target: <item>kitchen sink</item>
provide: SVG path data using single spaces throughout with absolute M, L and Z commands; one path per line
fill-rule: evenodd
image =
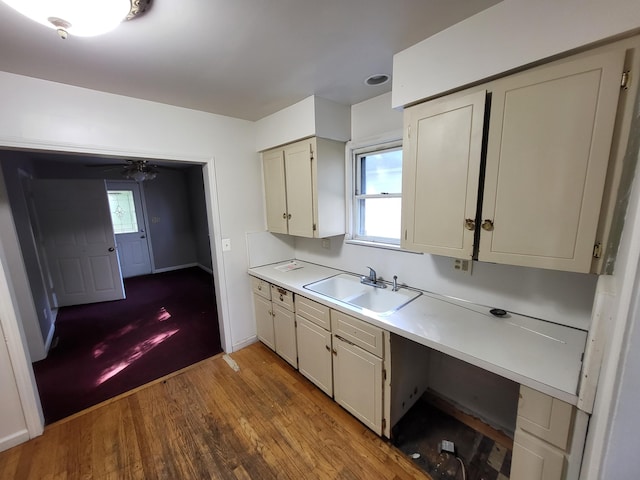
M 390 288 L 379 288 L 361 283 L 361 277 L 350 274 L 341 274 L 303 286 L 304 288 L 314 292 L 361 309 L 372 312 L 378 315 L 388 315 L 398 310 L 419 296 L 421 292 L 402 287 L 398 291 L 394 291 Z

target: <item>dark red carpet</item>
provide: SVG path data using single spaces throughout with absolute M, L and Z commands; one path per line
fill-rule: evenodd
M 197 267 L 182 270 L 125 279 L 126 300 L 60 308 L 57 319 L 54 345 L 46 359 L 33 365 L 47 425 L 53 422 L 158 378 L 221 352 L 219 333 L 212 276 Z

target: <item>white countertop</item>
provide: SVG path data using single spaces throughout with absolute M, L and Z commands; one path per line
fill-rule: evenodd
M 334 269 L 296 260 L 299 268 L 287 271 L 278 268 L 290 261 L 248 269 L 249 274 L 353 316 L 396 334 L 572 404 L 577 404 L 577 392 L 587 332 L 537 319 L 511 313 L 504 317 L 497 317 L 489 313 L 490 308 L 426 292 L 393 314 L 386 316 L 380 316 L 370 313 L 364 314 L 361 309 L 332 299 L 304 288 L 305 285 L 345 272 Z

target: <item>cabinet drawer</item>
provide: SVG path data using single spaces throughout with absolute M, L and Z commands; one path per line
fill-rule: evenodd
M 331 330 L 330 315 L 330 309 L 326 306 L 298 295 L 295 298 L 295 310 L 297 314 L 327 330 Z
M 527 432 L 552 444 L 566 452 L 574 409 L 572 405 L 522 385 L 520 389 L 520 396 L 518 406 L 517 428 Z
M 271 295 L 270 284 L 265 281 L 255 277 L 251 277 L 252 289 L 254 293 L 263 297 L 267 299 L 267 300 L 271 300 Z
M 293 293 L 281 287 L 275 285 L 271 285 L 271 299 L 274 304 L 280 305 L 290 311 L 295 311 L 294 306 Z
M 335 310 L 331 310 L 331 320 L 332 332 L 343 339 L 348 341 L 381 358 L 383 357 L 383 330 L 353 317 L 344 314 Z

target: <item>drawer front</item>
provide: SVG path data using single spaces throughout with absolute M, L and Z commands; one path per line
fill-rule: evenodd
M 275 285 L 271 285 L 271 298 L 273 303 L 281 306 L 292 312 L 295 312 L 294 305 L 294 296 L 293 292 L 287 290 L 281 287 Z
M 271 293 L 270 284 L 265 281 L 255 277 L 251 277 L 252 289 L 254 293 L 263 297 L 268 300 L 271 300 Z
M 295 310 L 297 314 L 327 330 L 331 330 L 330 313 L 330 308 L 321 304 L 296 294 L 295 301 Z
M 381 358 L 383 357 L 383 330 L 353 317 L 344 314 L 335 310 L 331 310 L 331 320 L 332 332 L 343 339 L 348 341 Z
M 552 444 L 566 452 L 574 409 L 572 405 L 522 385 L 520 389 L 520 396 L 518 406 L 517 428 L 527 432 Z

